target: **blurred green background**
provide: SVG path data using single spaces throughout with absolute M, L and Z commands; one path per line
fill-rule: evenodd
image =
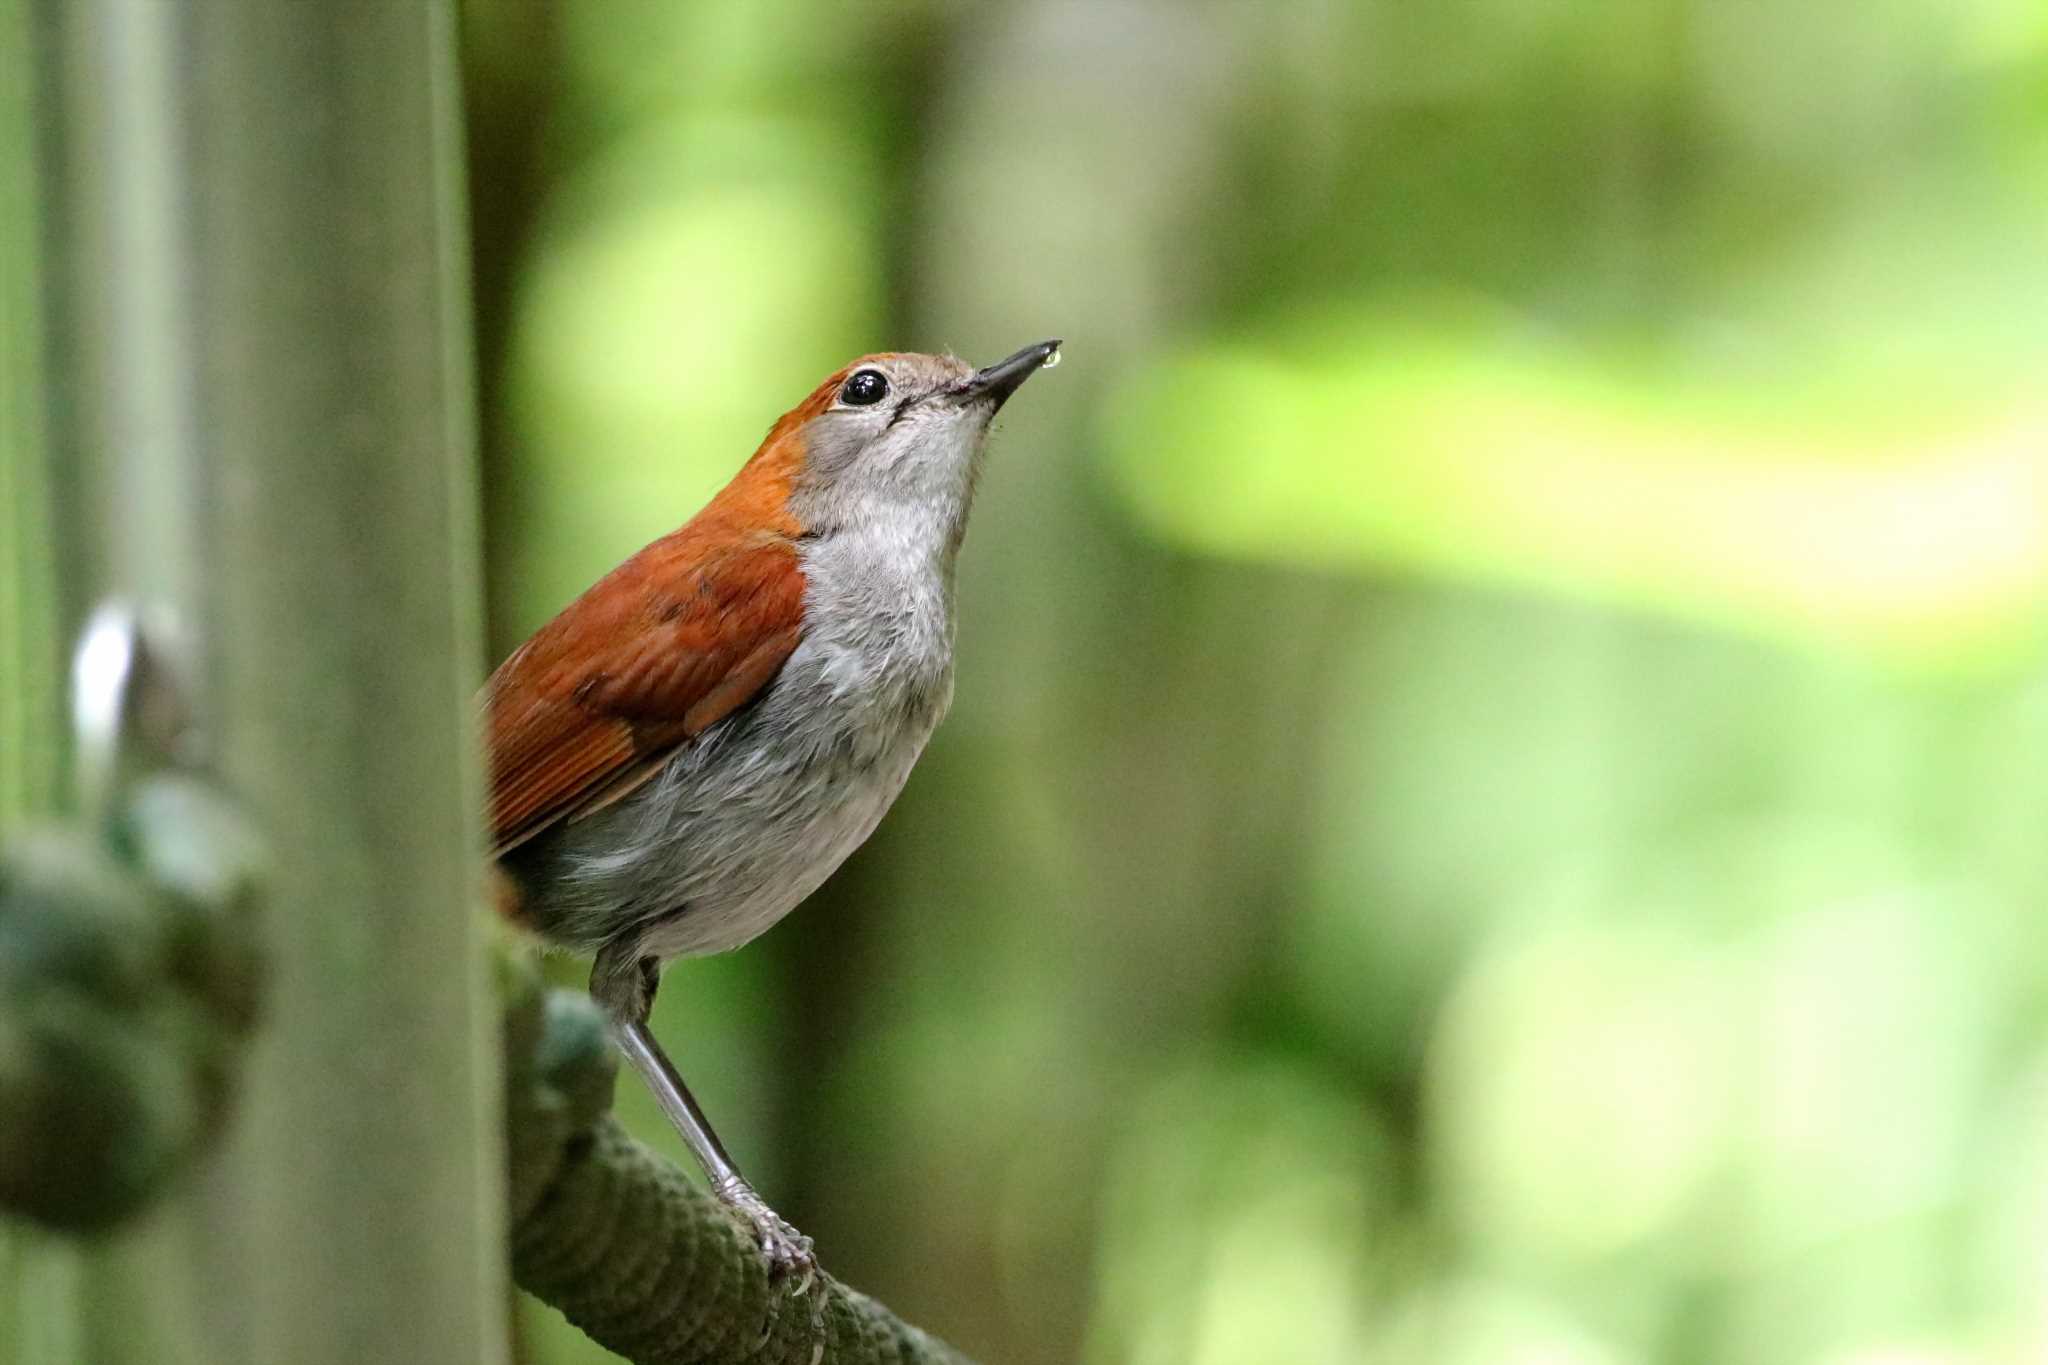
M 1068 358 L 1004 413 L 962 563 L 959 700 L 893 815 L 824 892 L 748 951 L 673 969 L 655 1022 L 746 1168 L 842 1276 L 987 1359 L 1017 1362 L 1996 1362 L 2048 1356 L 2047 673 L 2041 668 L 2048 558 L 2048 10 L 2036 0 L 1360 0 L 1313 3 L 470 0 L 464 7 L 493 642 L 500 655 L 618 559 L 688 517 L 817 378 L 864 350 L 950 348 L 978 362 L 1060 335 Z M 525 1358 L 552 1365 L 608 1358 L 530 1303 Z M 649 1138 L 677 1150 L 630 1079 L 620 1105 Z

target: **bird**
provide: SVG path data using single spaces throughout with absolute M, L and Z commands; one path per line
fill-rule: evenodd
M 809 896 L 874 830 L 903 787 L 954 694 L 955 571 L 993 417 L 1030 376 L 1058 362 L 1061 341 L 1049 339 L 979 370 L 950 355 L 881 352 L 839 369 L 773 424 L 755 452 L 695 516 L 619 564 L 534 633 L 494 670 L 478 695 L 488 753 L 488 825 L 500 911 L 550 945 L 593 955 L 589 989 L 618 1048 L 643 1078 L 720 1199 L 748 1225 L 772 1275 L 812 1271 L 814 1247 L 747 1182 L 647 1024 L 664 967 L 674 959 L 733 950 L 761 934 Z

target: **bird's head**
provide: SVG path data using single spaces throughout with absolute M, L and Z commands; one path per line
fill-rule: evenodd
M 1055 361 L 1061 343 L 1055 339 L 1030 346 L 979 370 L 949 355 L 886 353 L 862 357 L 832 375 L 776 423 L 729 493 L 771 480 L 795 526 L 811 535 L 908 517 L 910 525 L 928 525 L 956 544 L 970 505 L 988 426 L 1007 398 L 1039 369 Z

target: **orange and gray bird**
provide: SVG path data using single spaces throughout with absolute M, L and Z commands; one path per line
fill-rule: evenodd
M 948 356 L 880 353 L 835 373 L 777 422 L 742 469 L 696 516 L 601 578 L 503 662 L 482 690 L 489 749 L 489 822 L 508 913 L 553 944 L 594 954 L 590 991 L 607 1015 L 614 1036 L 704 1169 L 712 1190 L 750 1223 L 774 1272 L 809 1270 L 812 1246 L 746 1183 L 646 1023 L 664 964 L 674 958 L 735 949 L 765 931 L 812 893 L 879 824 L 949 705 L 953 690 L 955 568 L 992 418 L 1019 385 L 1058 357 L 1059 341 L 1043 341 L 981 370 Z

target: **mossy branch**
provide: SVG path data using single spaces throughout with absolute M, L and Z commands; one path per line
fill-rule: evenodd
M 0 1214 L 19 1215 L 66 1232 L 103 1232 L 148 1207 L 210 1145 L 228 1116 L 247 1039 L 255 1023 L 260 975 L 252 911 L 264 875 L 257 843 L 230 803 L 197 778 L 166 773 L 140 783 L 107 837 L 52 823 L 10 830 L 0 849 Z
M 542 992 L 517 986 L 507 1016 L 508 1102 L 513 1271 L 518 1284 L 555 1307 L 595 1340 L 638 1365 L 696 1365 L 740 1361 L 755 1365 L 966 1365 L 967 1358 L 820 1271 L 807 1286 L 771 1281 L 753 1239 L 714 1198 L 687 1182 L 680 1169 L 628 1135 L 609 1113 L 616 1063 L 598 1012 L 580 992 Z
M 257 964 L 250 930 L 262 859 L 231 809 L 200 782 L 168 777 L 143 784 L 110 843 L 58 826 L 15 831 L 0 859 L 0 1210 L 75 1232 L 110 1228 L 149 1204 L 221 1127 L 255 1011 Z M 601 1343 L 639 1365 L 695 1365 L 744 1360 L 753 1365 L 966 1365 L 965 1357 L 821 1272 L 806 1286 L 771 1280 L 749 1232 L 670 1163 L 629 1136 L 609 1113 L 617 1064 L 598 1011 L 581 992 L 544 992 L 531 975 L 508 971 L 504 984 L 511 1249 L 515 1279 Z

